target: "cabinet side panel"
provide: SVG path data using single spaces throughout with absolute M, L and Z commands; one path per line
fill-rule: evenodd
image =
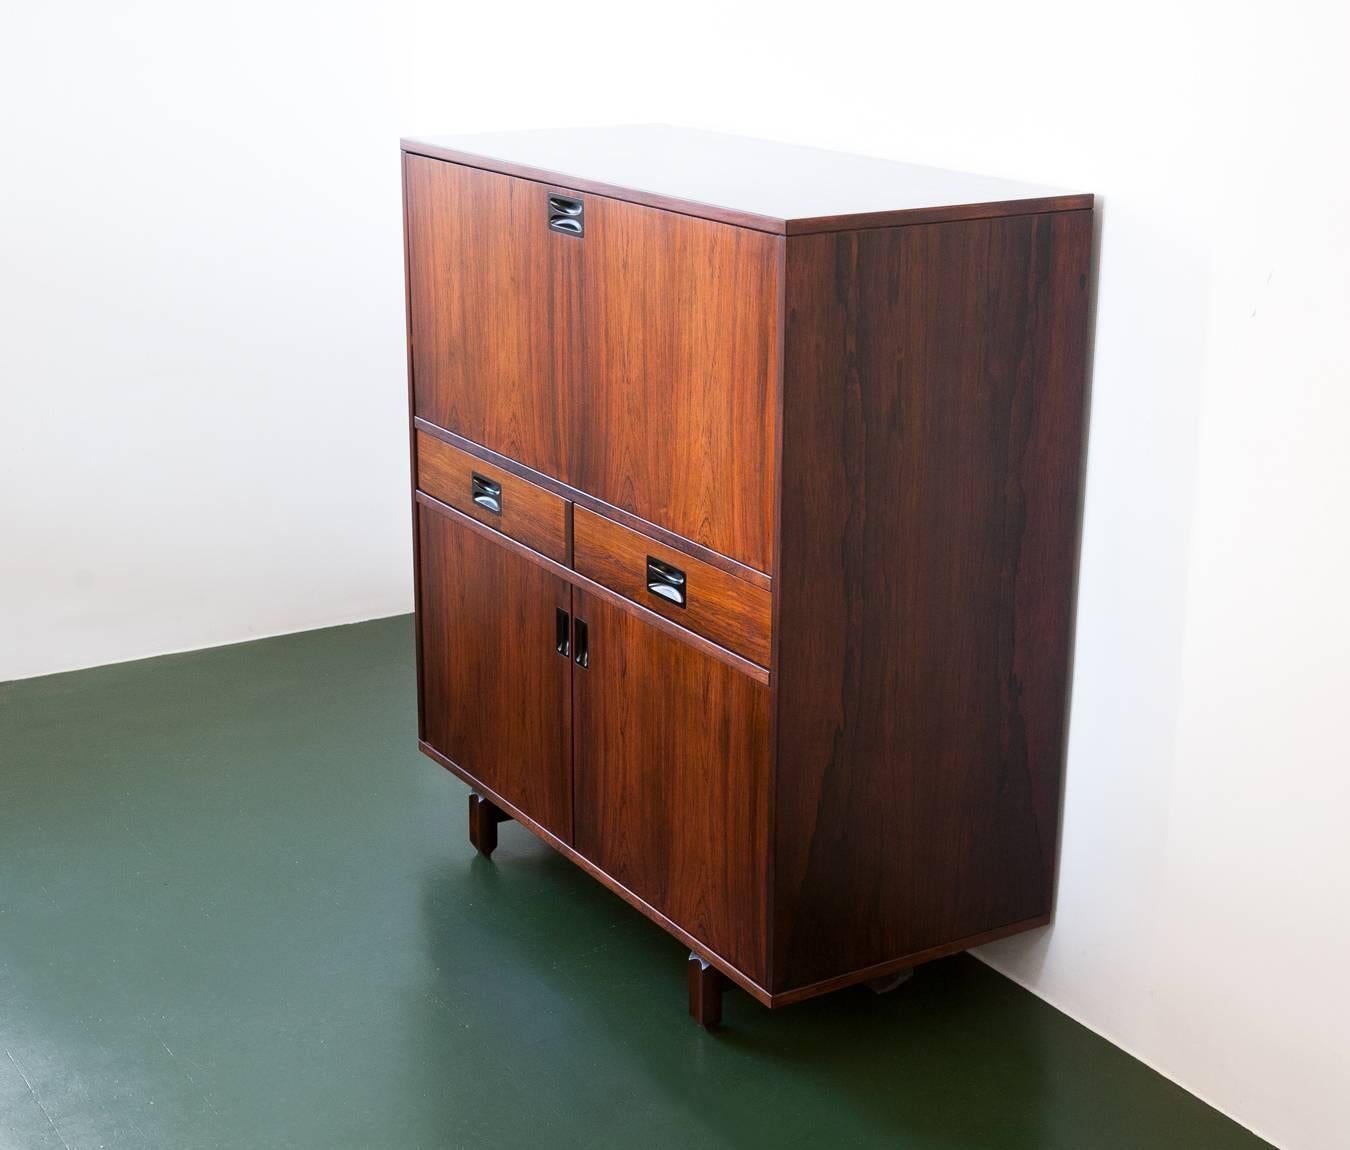
M 787 260 L 779 628 L 777 639 L 774 992 L 790 990 L 1048 913 L 1053 881 L 1078 514 L 1091 212 L 1068 212 L 789 238 Z

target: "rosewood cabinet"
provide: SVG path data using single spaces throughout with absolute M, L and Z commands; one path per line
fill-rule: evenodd
M 715 1025 L 724 978 L 773 1007 L 860 982 L 883 982 L 915 964 L 1048 922 L 1054 878 L 1079 501 L 1092 198 L 973 176 L 668 128 L 619 128 L 403 141 L 421 749 L 472 785 L 470 837 L 490 855 L 500 819 L 514 818 L 689 946 L 690 1012 Z

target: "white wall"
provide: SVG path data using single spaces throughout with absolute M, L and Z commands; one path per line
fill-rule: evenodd
M 1022 3 L 792 6 L 583 4 L 569 36 L 556 5 L 288 4 L 244 0 L 231 4 L 26 5 L 7 15 L 0 50 L 0 650 L 0 679 L 407 610 L 409 597 L 398 135 L 655 118 L 1088 188 L 1103 198 L 1093 400 L 1061 884 L 1055 927 L 987 950 L 989 960 L 1241 1121 L 1291 1148 L 1350 1144 L 1345 970 L 1350 969 L 1349 755 L 1336 725 L 1347 694 L 1350 375 L 1347 207 L 1345 15 L 1295 0 L 1273 8 Z

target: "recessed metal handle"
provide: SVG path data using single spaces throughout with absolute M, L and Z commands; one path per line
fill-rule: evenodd
M 646 564 L 647 591 L 674 605 L 683 608 L 687 606 L 687 584 L 685 572 L 648 554 Z
M 471 472 L 471 494 L 474 503 L 479 506 L 494 514 L 500 515 L 502 511 L 501 484 L 476 472 Z
M 550 229 L 563 234 L 581 237 L 584 233 L 584 202 L 579 198 L 550 194 L 548 198 L 548 225 Z
M 555 648 L 557 653 L 565 658 L 570 655 L 570 618 L 569 613 L 561 608 L 556 609 Z
M 573 631 L 573 642 L 574 660 L 577 666 L 583 669 L 587 668 L 589 663 L 588 629 L 587 622 L 578 618 L 574 620 Z

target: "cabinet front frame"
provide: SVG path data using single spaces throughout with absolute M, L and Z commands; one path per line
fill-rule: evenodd
M 771 341 L 775 364 L 770 374 L 767 416 L 772 425 L 768 440 L 772 447 L 765 491 L 770 528 L 762 561 L 768 571 L 746 564 L 567 483 L 565 477 L 538 470 L 419 415 L 415 352 L 411 223 L 407 191 L 407 164 L 419 155 L 405 150 L 403 212 L 412 538 L 413 549 L 418 741 L 420 751 L 482 794 L 545 843 L 571 861 L 691 950 L 695 951 L 766 1008 L 781 1004 L 767 987 L 771 958 L 772 931 L 765 929 L 762 955 L 752 975 L 642 898 L 575 849 L 572 844 L 426 741 L 424 673 L 425 659 L 421 620 L 425 607 L 419 517 L 426 513 L 438 514 L 560 577 L 570 585 L 574 602 L 579 591 L 641 620 L 644 624 L 739 672 L 761 689 L 770 686 L 769 670 L 687 629 L 579 574 L 571 567 L 571 505 L 579 505 L 737 577 L 766 592 L 772 591 L 771 570 L 777 544 L 776 537 L 782 371 L 780 337 Z M 567 563 L 550 558 L 433 498 L 417 488 L 417 438 L 420 431 L 568 499 Z M 776 319 L 780 334 L 783 321 L 783 238 L 777 237 Z M 773 761 L 771 750 L 764 761 L 764 785 L 769 798 L 764 835 L 771 833 Z M 766 865 L 759 897 L 766 913 L 771 904 L 771 851 L 765 851 Z M 768 732 L 770 748 L 775 734 L 771 723 Z

